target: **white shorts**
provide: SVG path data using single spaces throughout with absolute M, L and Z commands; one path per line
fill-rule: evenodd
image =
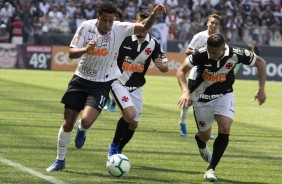
M 234 121 L 235 113 L 235 97 L 233 92 L 224 95 L 216 99 L 209 102 L 205 102 L 193 101 L 193 109 L 197 127 L 199 131 L 205 131 L 209 129 L 214 121 L 215 121 L 214 116 L 215 115 L 222 115 L 230 118 Z
M 131 92 L 130 91 L 130 87 L 126 87 L 121 84 L 120 81 L 116 80 L 112 83 L 112 88 L 111 92 L 113 97 L 114 97 L 116 102 L 119 106 L 121 110 L 125 109 L 127 107 L 131 106 L 135 107 L 136 113 L 136 115 L 134 119 L 135 121 L 139 121 L 140 120 L 143 107 L 143 102 L 142 87 L 140 87 Z

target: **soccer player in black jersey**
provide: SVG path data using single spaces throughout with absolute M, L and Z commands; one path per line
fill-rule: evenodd
M 246 49 L 232 47 L 227 45 L 222 35 L 216 33 L 209 36 L 206 47 L 198 50 L 193 54 L 188 56 L 180 67 L 177 72 L 177 79 L 183 92 L 178 103 L 181 108 L 185 107 L 192 104 L 198 132 L 194 135 L 202 158 L 209 163 L 204 178 L 210 181 L 217 181 L 215 174 L 215 169 L 219 162 L 228 144 L 230 131 L 235 114 L 235 99 L 232 87 L 235 79 L 234 72 L 235 65 L 240 63 L 251 66 L 257 67 L 258 72 L 259 88 L 254 97 L 254 101 L 256 98 L 261 106 L 266 100 L 265 90 L 266 72 L 266 65 L 265 60 L 254 53 Z M 210 152 L 206 144 L 210 137 L 211 130 L 211 126 L 214 121 L 216 121 L 218 126 L 218 134 L 213 145 L 213 153 Z M 193 66 L 197 66 L 197 73 L 196 80 L 188 84 L 186 80 L 185 74 L 191 70 Z
M 122 72 L 122 76 L 113 82 L 111 88 L 111 93 L 122 112 L 122 117 L 118 121 L 114 137 L 112 142 L 109 147 L 108 157 L 121 152 L 124 147 L 132 138 L 141 116 L 143 106 L 142 87 L 145 83 L 145 75 L 152 60 L 156 67 L 162 72 L 167 72 L 168 70 L 167 59 L 158 41 L 146 31 L 141 33 L 127 37 L 121 45 L 118 58 L 118 65 Z M 136 23 L 141 22 L 151 14 L 145 9 L 138 12 L 136 16 Z

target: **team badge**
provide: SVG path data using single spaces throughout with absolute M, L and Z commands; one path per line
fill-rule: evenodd
M 228 69 L 231 69 L 233 67 L 233 63 L 226 63 L 225 67 Z
M 123 101 L 121 102 L 128 102 L 129 100 L 130 99 L 126 96 L 123 96 L 121 100 Z
M 152 51 L 151 48 L 146 48 L 145 51 L 146 56 L 147 55 L 151 55 Z

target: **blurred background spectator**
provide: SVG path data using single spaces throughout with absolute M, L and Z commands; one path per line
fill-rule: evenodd
M 255 42 L 258 45 L 265 45 L 282 46 L 281 34 L 282 34 L 282 0 L 131 0 L 106 0 L 114 3 L 118 8 L 117 20 L 130 21 L 134 21 L 135 13 L 140 9 L 146 8 L 152 11 L 156 4 L 164 4 L 167 8 L 167 14 L 157 20 L 156 27 L 165 25 L 168 27 L 155 35 L 164 35 L 168 41 L 181 41 L 190 42 L 194 34 L 205 29 L 208 15 L 214 13 L 218 14 L 222 17 L 221 30 L 227 40 L 232 44 L 244 44 L 248 45 Z M 0 25 L 4 28 L 0 28 L 0 35 L 9 34 L 10 37 L 9 42 L 13 40 L 10 38 L 15 36 L 14 34 L 20 30 L 19 21 L 23 22 L 23 26 L 22 33 L 23 43 L 40 44 L 43 33 L 43 26 L 45 31 L 48 30 L 48 36 L 52 37 L 52 34 L 72 35 L 83 20 L 96 18 L 98 8 L 103 1 L 101 0 L 31 0 L 27 1 L 21 0 L 0 0 Z M 14 19 L 19 16 L 19 20 Z M 16 31 L 14 27 L 19 27 Z M 157 33 L 157 28 L 153 32 Z

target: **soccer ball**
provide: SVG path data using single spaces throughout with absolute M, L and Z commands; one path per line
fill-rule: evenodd
M 128 158 L 125 155 L 121 154 L 114 154 L 116 155 L 112 155 L 108 160 L 106 164 L 107 171 L 113 176 L 118 177 L 120 177 L 128 173 L 130 169 L 130 162 Z

